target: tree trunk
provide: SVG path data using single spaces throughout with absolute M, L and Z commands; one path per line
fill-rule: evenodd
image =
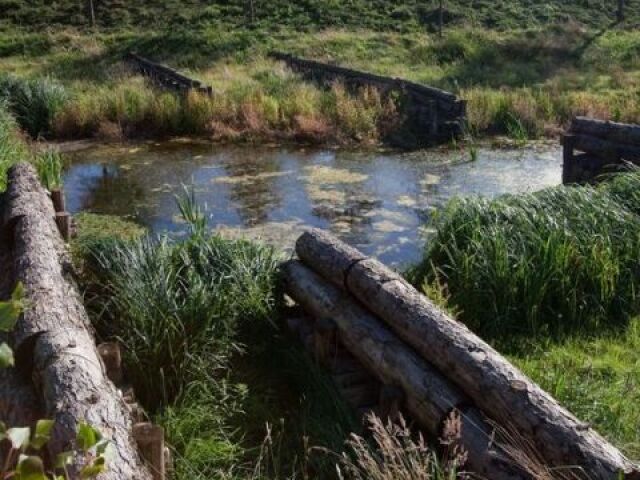
M 32 379 L 35 389 L 42 396 L 45 415 L 55 421 L 53 437 L 48 447 L 52 456 L 72 448 L 79 422 L 88 422 L 114 443 L 115 455 L 100 478 L 105 480 L 138 479 L 151 479 L 149 472 L 142 462 L 131 436 L 132 423 L 129 411 L 113 383 L 106 378 L 105 369 L 99 357 L 81 298 L 73 281 L 65 247 L 55 224 L 53 204 L 40 184 L 32 165 L 21 163 L 10 170 L 3 225 L 11 239 L 15 280 L 24 283 L 28 305 L 16 326 L 14 341 L 17 362 L 25 377 Z
M 384 326 L 380 321 L 335 287 L 324 280 L 299 262 L 291 261 L 283 266 L 287 293 L 316 318 L 331 318 L 337 325 L 340 340 L 359 361 L 384 384 L 398 386 L 405 392 L 407 411 L 435 438 L 439 437 L 444 421 L 454 409 L 462 413 L 463 426 L 461 434 L 461 443 L 468 452 L 470 466 L 476 474 L 495 480 L 530 478 L 518 469 L 513 461 L 494 443 L 492 430 L 477 410 L 471 407 L 465 396 L 433 367 L 417 355 Z
M 623 22 L 625 18 L 625 11 L 624 13 L 625 7 L 625 0 L 618 0 L 617 17 L 617 21 L 619 22 Z
M 91 26 L 93 29 L 96 25 L 96 21 L 94 5 L 94 1 L 92 0 L 88 0 L 88 6 L 90 18 Z
M 296 251 L 300 259 L 327 279 L 348 291 L 380 318 L 404 341 L 442 372 L 455 384 L 487 415 L 509 430 L 528 440 L 551 467 L 579 466 L 594 479 L 618 480 L 621 474 L 638 475 L 640 470 L 591 428 L 577 419 L 491 347 L 460 323 L 449 317 L 401 277 L 377 261 L 363 258 L 361 253 L 322 231 L 313 230 L 303 234 L 297 242 Z

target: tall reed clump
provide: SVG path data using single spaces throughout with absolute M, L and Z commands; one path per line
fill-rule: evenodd
M 64 86 L 49 77 L 44 77 L 32 79 L 25 79 L 6 75 L 0 78 L 0 97 L 6 99 L 10 109 L 20 126 L 34 138 L 50 135 L 54 118 L 68 100 L 69 96 Z
M 58 151 L 51 149 L 46 149 L 35 156 L 35 165 L 42 185 L 49 191 L 62 187 L 63 156 Z
M 224 371 L 227 359 L 238 347 L 235 335 L 240 322 L 266 322 L 273 318 L 276 300 L 275 281 L 278 258 L 271 248 L 244 241 L 233 241 L 206 235 L 201 214 L 194 205 L 187 203 L 182 212 L 192 223 L 192 232 L 188 239 L 177 243 L 163 237 L 159 239 L 145 238 L 131 242 L 99 242 L 89 248 L 98 294 L 92 303 L 97 313 L 97 327 L 104 337 L 115 338 L 122 343 L 125 352 L 124 361 L 127 374 L 144 406 L 153 410 L 174 400 L 193 381 L 207 381 L 219 370 Z
M 25 144 L 20 138 L 15 120 L 9 112 L 6 103 L 0 99 L 0 193 L 6 189 L 6 175 L 8 170 L 11 166 L 19 161 L 28 157 L 28 151 Z
M 432 288 L 434 284 L 443 290 L 463 321 L 483 334 L 506 337 L 513 334 L 585 332 L 617 322 L 625 322 L 630 315 L 638 312 L 638 295 L 640 268 L 636 253 L 640 247 L 640 218 L 637 214 L 636 186 L 640 180 L 640 172 L 628 172 L 599 187 L 556 187 L 532 194 L 501 197 L 495 200 L 472 198 L 454 200 L 435 217 L 434 224 L 437 232 L 429 242 L 424 260 L 411 274 L 412 282 Z

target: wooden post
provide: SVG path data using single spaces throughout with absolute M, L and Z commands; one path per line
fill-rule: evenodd
M 388 419 L 394 421 L 399 418 L 401 408 L 404 401 L 404 393 L 401 388 L 391 385 L 383 385 L 380 390 L 379 403 L 379 410 L 381 419 L 385 421 Z
M 314 326 L 313 338 L 314 346 L 314 355 L 316 362 L 325 366 L 330 365 L 331 361 L 335 357 L 337 344 L 336 327 L 335 322 L 329 318 L 320 318 L 315 321 Z
M 55 212 L 64 212 L 66 209 L 64 193 L 63 189 L 59 188 L 60 189 L 53 189 L 51 192 L 51 197 Z
M 575 143 L 575 135 L 565 135 L 562 137 L 563 153 L 563 159 L 562 180 L 563 184 L 571 183 L 576 181 L 575 174 L 576 165 L 575 165 L 573 152 Z
M 70 230 L 71 221 L 70 223 L 71 215 L 67 212 L 57 212 L 56 215 L 55 220 L 59 230 L 62 237 L 65 241 L 69 241 L 70 237 Z
M 429 118 L 429 131 L 430 139 L 436 138 L 438 134 L 438 120 L 437 101 L 431 100 L 427 103 L 429 103 L 429 114 L 428 112 Z
M 153 480 L 165 480 L 166 476 L 165 463 L 165 457 L 164 430 L 162 427 L 147 422 L 135 424 L 133 430 L 133 435 L 138 445 L 142 457 L 148 464 L 152 473 Z
M 123 378 L 121 352 L 119 344 L 115 342 L 108 342 L 98 345 L 98 352 L 105 366 L 107 377 L 117 385 L 121 383 Z

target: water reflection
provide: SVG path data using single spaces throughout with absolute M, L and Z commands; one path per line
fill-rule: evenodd
M 510 192 L 532 191 L 559 183 L 561 178 L 561 157 L 559 149 L 553 146 L 540 146 L 521 151 L 480 149 L 477 162 L 467 162 L 464 154 L 425 152 L 403 155 L 277 148 L 236 147 L 179 143 L 95 147 L 75 154 L 65 178 L 69 208 L 74 212 L 82 210 L 128 216 L 157 232 L 183 233 L 186 227 L 179 218 L 174 198 L 182 189 L 182 185 L 192 185 L 201 203 L 206 204 L 210 226 L 226 235 L 263 239 L 282 248 L 290 248 L 301 231 L 310 226 L 328 229 L 350 243 L 388 263 L 403 264 L 417 259 L 423 246 L 422 226 L 434 209 L 456 195 L 480 194 L 490 196 Z

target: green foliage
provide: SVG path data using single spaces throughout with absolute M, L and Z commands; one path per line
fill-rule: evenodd
M 204 367 L 212 371 L 224 366 L 227 357 L 236 350 L 234 335 L 240 322 L 268 322 L 275 305 L 275 276 L 277 257 L 271 249 L 243 241 L 228 241 L 216 236 L 193 235 L 185 241 L 176 243 L 164 238 L 157 240 L 146 238 L 131 242 L 99 242 L 90 249 L 91 263 L 104 294 L 95 299 L 100 314 L 96 324 L 104 336 L 118 339 L 124 345 L 125 367 L 141 401 L 146 407 L 153 409 L 172 401 L 193 378 L 197 378 Z
M 17 128 L 14 118 L 9 114 L 6 102 L 0 99 L 0 193 L 6 189 L 6 174 L 9 168 L 20 160 L 28 156 L 25 145 L 20 139 L 18 135 Z
M 224 1 L 220 0 L 155 0 L 151 1 L 135 0 L 124 2 L 120 0 L 95 1 L 97 23 L 100 27 L 115 28 L 130 26 L 162 27 L 161 18 L 173 18 L 178 24 L 189 24 L 192 28 L 222 24 L 234 27 L 270 28 L 288 26 L 302 30 L 335 26 L 365 27 L 376 29 L 410 30 L 437 29 L 437 3 L 418 0 L 404 0 L 397 2 L 386 0 L 308 0 L 304 2 L 293 2 L 285 0 L 255 1 L 255 19 L 251 16 L 245 0 Z M 615 20 L 615 5 L 601 2 L 566 2 L 559 0 L 529 3 L 521 0 L 479 0 L 470 5 L 466 0 L 448 0 L 445 4 L 445 23 L 466 23 L 497 28 L 508 28 L 574 21 L 597 27 L 609 24 Z M 90 23 L 89 12 L 85 5 L 71 0 L 52 2 L 41 0 L 26 3 L 13 0 L 0 0 L 0 17 L 5 25 L 19 25 L 34 28 L 54 25 L 88 27 Z M 640 9 L 635 2 L 627 2 L 627 16 L 632 22 L 637 21 Z
M 36 168 L 42 185 L 49 191 L 60 188 L 62 184 L 63 156 L 57 151 L 52 149 L 47 149 L 36 155 L 35 162 Z
M 0 303 L 0 333 L 6 333 L 12 331 L 21 313 L 27 304 L 24 298 L 24 288 L 22 283 L 18 283 L 13 292 L 11 299 Z M 14 366 L 14 359 L 13 352 L 9 346 L 4 342 L 0 344 L 0 368 L 5 368 Z
M 20 125 L 24 129 L 34 138 L 49 134 L 55 114 L 61 109 L 68 99 L 68 95 L 64 86 L 48 77 L 27 80 L 4 74 L 0 79 L 0 97 L 8 102 L 9 107 Z
M 413 273 L 413 280 L 420 285 L 425 278 L 430 282 L 437 279 L 445 285 L 452 305 L 461 311 L 461 319 L 479 332 L 493 336 L 549 332 L 591 331 L 623 322 L 638 310 L 638 264 L 634 253 L 640 246 L 640 217 L 623 205 L 632 203 L 639 172 L 622 174 L 612 184 L 599 187 L 558 187 L 527 195 L 507 196 L 494 200 L 475 198 L 454 200 L 435 219 L 436 235 L 431 239 L 423 262 Z

